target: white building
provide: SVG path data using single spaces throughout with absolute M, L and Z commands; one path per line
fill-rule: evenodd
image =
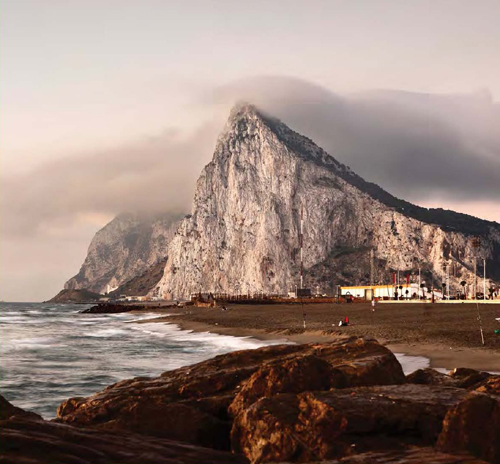
M 420 289 L 417 283 L 405 284 L 407 283 L 401 285 L 402 289 L 393 285 L 344 286 L 340 287 L 342 296 L 350 295 L 357 298 L 362 298 L 368 300 L 372 300 L 373 298 L 388 299 L 394 299 L 396 290 L 398 294 L 398 297 L 409 298 L 418 298 L 424 296 L 426 300 L 432 297 L 430 290 L 428 288 Z M 434 290 L 434 296 L 437 300 L 442 298 L 442 292 Z

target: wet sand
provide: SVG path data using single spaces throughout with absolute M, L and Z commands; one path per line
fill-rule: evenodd
M 500 329 L 500 323 L 494 319 L 500 316 L 500 305 L 478 305 L 486 344 L 482 345 L 476 304 L 420 304 L 416 303 L 400 304 L 379 304 L 374 313 L 369 303 L 342 304 L 278 305 L 228 305 L 226 312 L 219 308 L 199 308 L 192 306 L 168 309 L 169 316 L 159 317 L 154 321 L 175 323 L 185 330 L 202 331 L 237 336 L 250 336 L 262 339 L 283 339 L 299 343 L 327 341 L 334 337 L 356 335 L 376 338 L 395 352 L 428 357 L 432 367 L 452 369 L 456 367 L 468 367 L 481 370 L 500 371 L 500 334 L 495 334 L 494 329 Z M 350 326 L 338 328 L 338 322 L 346 316 L 350 317 Z M 306 320 L 306 329 L 303 328 L 303 312 Z

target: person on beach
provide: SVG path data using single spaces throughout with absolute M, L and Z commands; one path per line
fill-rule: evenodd
M 349 320 L 348 316 L 345 316 L 344 320 L 339 321 L 339 326 L 348 326 L 349 324 Z

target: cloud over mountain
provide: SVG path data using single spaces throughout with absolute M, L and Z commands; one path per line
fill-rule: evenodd
M 209 161 L 218 133 L 229 108 L 238 100 L 245 100 L 278 117 L 293 128 L 315 140 L 322 147 L 368 180 L 377 183 L 395 195 L 412 201 L 421 202 L 438 198 L 445 208 L 447 201 L 497 201 L 500 166 L 500 131 L 496 130 L 500 114 L 500 105 L 492 103 L 488 95 L 446 96 L 390 91 L 375 91 L 341 97 L 324 88 L 296 79 L 277 77 L 262 77 L 244 80 L 212 90 L 198 103 L 209 116 L 205 121 L 200 120 L 197 129 L 186 135 L 172 130 L 134 144 L 105 151 L 72 156 L 49 163 L 29 173 L 2 179 L 2 207 L 4 214 L 3 228 L 6 233 L 31 234 L 49 225 L 69 223 L 80 214 L 115 214 L 125 210 L 172 211 L 189 211 L 195 179 L 205 163 Z
M 47 296 L 55 292 L 64 280 L 75 273 L 94 232 L 121 211 L 141 210 L 147 212 L 189 212 L 196 180 L 203 166 L 210 161 L 218 134 L 230 108 L 238 101 L 244 100 L 279 118 L 295 130 L 306 135 L 367 180 L 378 184 L 396 196 L 417 203 L 453 209 L 492 219 L 500 203 L 498 196 L 500 165 L 500 132 L 498 128 L 500 104 L 492 102 L 487 92 L 465 95 L 438 95 L 382 90 L 340 96 L 327 89 L 299 79 L 282 77 L 255 77 L 210 89 L 186 104 L 185 113 L 194 114 L 189 131 L 177 126 L 175 120 L 165 121 L 169 128 L 163 132 L 125 146 L 69 155 L 18 175 L 3 175 L 0 195 L 2 214 L 1 224 L 3 247 L 2 281 L 15 280 L 18 287 L 25 283 L 17 277 L 26 272 L 26 264 L 51 261 L 53 280 L 51 289 L 46 285 L 47 278 L 43 269 L 27 279 L 46 289 Z M 66 256 L 73 253 L 71 263 Z
M 447 201 L 466 200 L 498 201 L 498 188 L 500 168 L 500 132 L 497 125 L 500 120 L 500 104 L 492 102 L 490 95 L 485 91 L 467 95 L 437 95 L 385 90 L 369 91 L 353 95 L 339 96 L 326 89 L 300 80 L 277 77 L 265 77 L 243 80 L 219 89 L 215 94 L 215 101 L 224 102 L 242 98 L 275 115 L 301 133 L 306 134 L 326 150 L 365 178 L 382 186 L 395 195 L 414 201 L 421 202 L 438 197 L 446 205 Z

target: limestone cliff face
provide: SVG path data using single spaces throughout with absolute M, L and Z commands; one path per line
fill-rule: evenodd
M 175 232 L 180 218 L 176 215 L 165 215 L 158 217 L 150 217 L 133 213 L 125 213 L 119 215 L 103 228 L 96 233 L 89 247 L 87 256 L 78 274 L 69 280 L 65 285 L 65 289 L 86 289 L 98 293 L 103 293 L 111 291 L 149 268 L 166 257 L 168 244 Z
M 217 143 L 213 159 L 204 169 L 198 181 L 191 215 L 182 220 L 168 248 L 168 257 L 163 278 L 154 294 L 176 298 L 200 291 L 239 293 L 255 292 L 284 293 L 299 283 L 299 254 L 300 216 L 303 211 L 304 225 L 303 242 L 304 248 L 305 286 L 312 287 L 319 285 L 322 291 L 330 290 L 334 284 L 369 282 L 371 269 L 377 282 L 386 283 L 392 270 L 408 271 L 417 269 L 419 265 L 424 269 L 424 278 L 437 284 L 443 281 L 443 263 L 452 265 L 452 285 L 456 287 L 461 279 L 470 280 L 473 263 L 472 235 L 482 235 L 481 254 L 488 258 L 489 275 L 498 279 L 500 251 L 500 225 L 452 212 L 421 208 L 393 197 L 376 185 L 366 182 L 305 137 L 296 133 L 279 121 L 261 114 L 254 107 L 247 105 L 234 109 Z M 374 254 L 373 267 L 369 258 L 372 248 Z

